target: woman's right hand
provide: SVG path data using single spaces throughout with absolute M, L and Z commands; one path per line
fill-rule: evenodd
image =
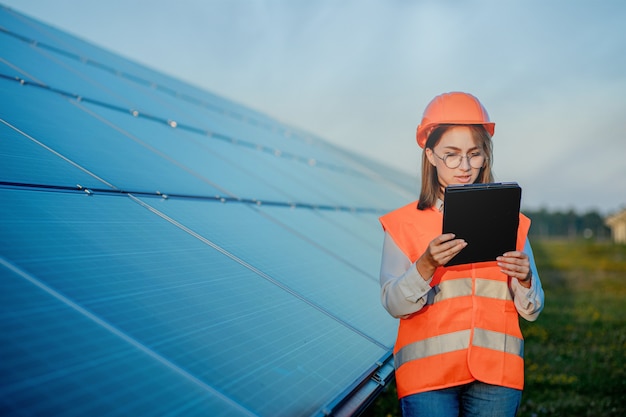
M 437 267 L 444 265 L 460 252 L 460 251 L 468 245 L 463 239 L 455 239 L 455 235 L 451 233 L 447 233 L 438 236 L 430 242 L 426 250 L 418 260 L 416 264 L 417 269 L 421 276 L 426 280 L 430 279 L 434 273 Z

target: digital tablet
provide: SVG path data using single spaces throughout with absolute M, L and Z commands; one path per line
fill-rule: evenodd
M 489 261 L 493 261 L 506 252 L 516 250 L 517 233 L 521 199 L 521 187 L 516 183 L 488 183 L 484 184 L 454 185 L 446 187 L 444 196 L 443 233 L 454 233 L 457 238 L 463 239 L 469 244 L 447 263 L 446 266 Z

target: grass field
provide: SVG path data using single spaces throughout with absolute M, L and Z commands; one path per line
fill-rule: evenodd
M 626 416 L 626 245 L 585 241 L 546 240 L 532 242 L 535 256 L 546 297 L 544 309 L 536 323 L 521 321 L 522 330 L 525 337 L 526 384 L 518 417 L 562 416 L 575 417 Z M 397 402 L 394 383 L 392 383 L 365 415 L 369 417 L 400 417 Z

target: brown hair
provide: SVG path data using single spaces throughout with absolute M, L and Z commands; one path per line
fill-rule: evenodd
M 425 150 L 429 149 L 433 150 L 445 132 L 458 124 L 443 124 L 436 127 L 430 134 L 425 144 L 422 156 L 421 190 L 417 209 L 423 210 L 434 206 L 440 194 L 441 186 L 438 177 L 436 168 L 428 160 Z M 492 144 L 491 137 L 483 125 L 463 125 L 469 127 L 473 138 L 476 144 L 486 156 L 485 165 L 481 169 L 475 183 L 486 183 L 493 182 L 492 163 Z

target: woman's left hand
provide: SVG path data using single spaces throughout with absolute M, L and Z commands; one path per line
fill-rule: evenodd
M 529 288 L 531 283 L 531 272 L 529 258 L 524 252 L 516 251 L 511 251 L 504 254 L 496 259 L 502 272 L 509 276 L 518 280 L 522 286 Z

